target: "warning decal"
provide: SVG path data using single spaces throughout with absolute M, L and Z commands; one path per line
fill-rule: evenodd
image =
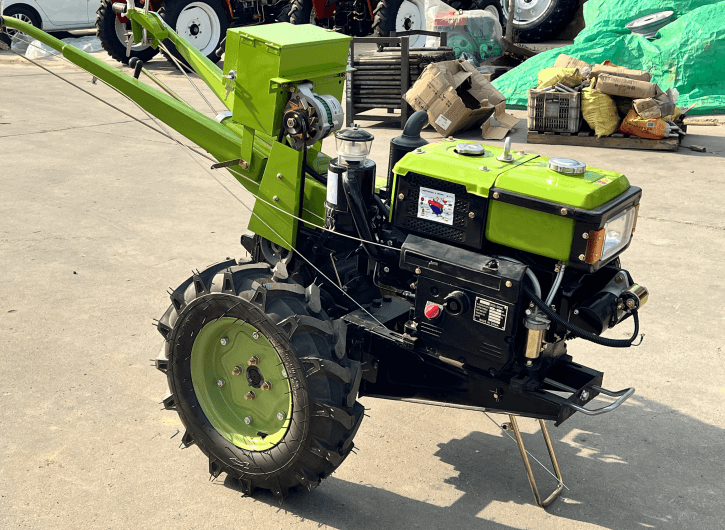
M 491 300 L 485 299 L 477 296 L 476 299 L 473 316 L 474 321 L 502 330 L 506 329 L 507 312 L 508 308 L 504 305 Z
M 424 187 L 420 187 L 417 216 L 419 218 L 442 223 L 449 225 L 453 225 L 455 200 L 455 195 L 450 193 L 440 191 Z

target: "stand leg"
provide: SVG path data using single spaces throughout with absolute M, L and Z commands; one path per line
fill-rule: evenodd
M 530 485 L 537 504 L 543 508 L 547 507 L 562 493 L 564 486 L 560 469 L 555 455 L 553 446 L 544 420 L 540 419 L 538 420 L 552 464 L 555 474 L 559 482 L 558 487 L 546 498 L 542 502 L 533 474 L 532 470 L 516 419 L 514 415 L 509 415 L 510 425 L 514 433 L 521 455 Z

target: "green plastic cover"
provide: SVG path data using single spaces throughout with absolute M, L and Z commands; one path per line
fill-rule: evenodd
M 492 82 L 505 97 L 509 108 L 526 108 L 528 100 L 528 89 L 537 86 L 537 75 L 540 70 L 553 66 L 558 55 L 563 53 L 593 64 L 609 60 L 619 66 L 649 71 L 653 81 L 663 89 L 676 88 L 679 92 L 678 106 L 687 107 L 698 104 L 689 114 L 712 114 L 725 112 L 725 1 L 715 2 L 704 0 L 674 0 L 665 4 L 658 0 L 589 0 L 584 6 L 585 27 L 572 45 L 547 51 L 536 55 Z M 632 33 L 624 25 L 637 18 L 667 9 L 674 10 L 676 19 L 661 29 L 653 42 Z

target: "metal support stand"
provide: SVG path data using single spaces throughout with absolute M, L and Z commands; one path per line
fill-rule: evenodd
M 542 500 L 538 490 L 521 434 L 516 419 L 514 415 L 509 415 L 510 422 L 510 426 L 514 433 L 521 455 L 531 488 L 537 504 L 543 508 L 548 507 L 563 491 L 564 485 L 559 466 L 555 455 L 553 446 L 544 419 L 538 419 L 555 474 L 559 482 L 558 486 L 546 499 Z

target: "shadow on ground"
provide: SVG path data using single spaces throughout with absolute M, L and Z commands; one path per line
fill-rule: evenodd
M 267 491 L 255 492 L 254 501 L 245 498 L 242 502 L 263 502 L 300 518 L 341 529 L 383 528 L 478 528 L 503 529 L 543 527 L 527 516 L 534 517 L 550 528 L 558 527 L 557 519 L 577 521 L 612 529 L 653 528 L 722 528 L 717 512 L 722 491 L 724 441 L 722 429 L 704 423 L 653 401 L 634 397 L 631 404 L 617 411 L 627 423 L 578 415 L 558 428 L 550 428 L 565 482 L 570 489 L 548 509 L 548 515 L 541 519 L 534 502 L 515 443 L 492 434 L 472 432 L 466 437 L 441 443 L 435 455 L 455 468 L 455 474 L 444 481 L 462 493 L 452 505 L 443 507 L 397 494 L 371 484 L 364 485 L 329 477 L 315 491 L 293 493 L 281 504 Z M 540 434 L 531 430 L 533 434 L 524 434 L 525 443 L 532 453 L 545 463 L 546 454 Z M 552 490 L 556 482 L 532 461 L 543 495 Z M 436 485 L 420 476 L 421 489 L 435 489 Z M 511 513 L 516 514 L 517 523 L 510 526 L 501 520 Z M 227 477 L 224 486 L 240 491 L 235 481 Z

